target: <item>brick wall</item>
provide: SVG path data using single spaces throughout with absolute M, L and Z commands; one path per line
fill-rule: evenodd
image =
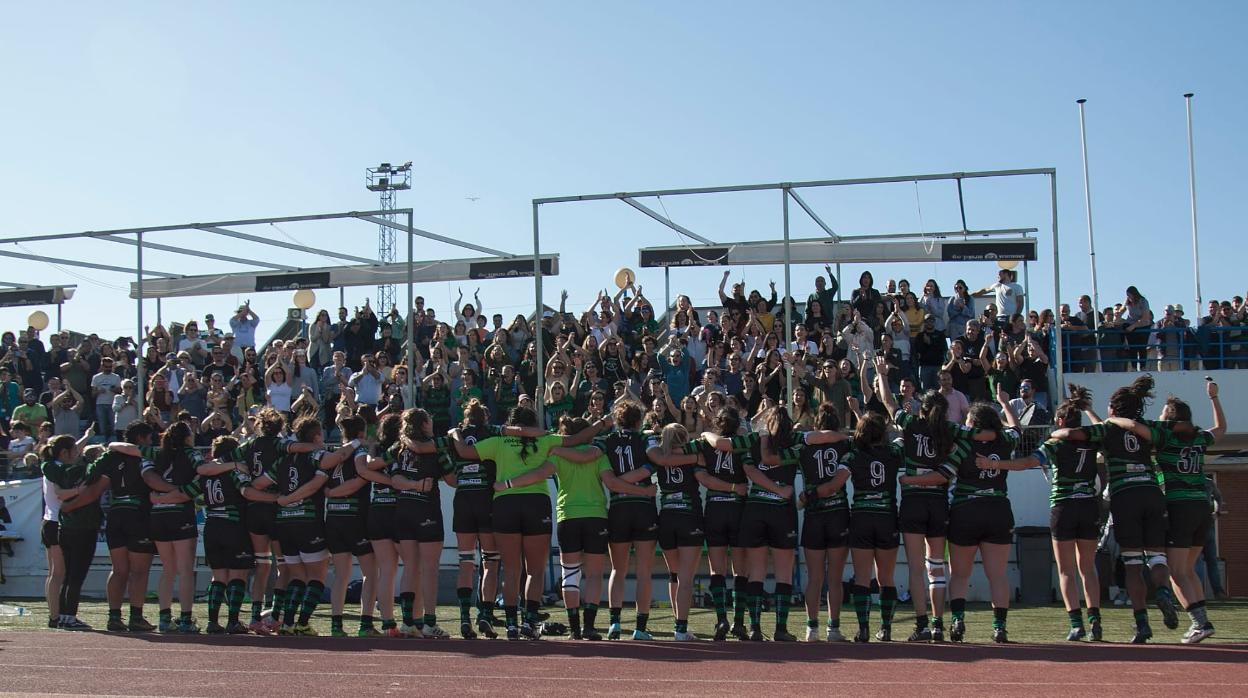
M 1227 583 L 1227 590 L 1231 595 L 1239 597 L 1248 596 L 1248 472 L 1223 472 L 1216 472 L 1216 480 L 1223 496 L 1228 514 L 1218 517 L 1218 540 L 1219 556 L 1225 560 Z

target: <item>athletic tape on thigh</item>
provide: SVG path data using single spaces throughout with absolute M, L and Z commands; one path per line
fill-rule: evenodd
M 561 587 L 566 590 L 571 589 L 579 590 L 580 579 L 581 575 L 581 564 L 562 564 L 562 582 Z
M 1125 567 L 1126 566 L 1136 566 L 1145 564 L 1144 553 L 1135 551 L 1129 552 L 1125 551 L 1121 553 L 1121 559 Z
M 298 553 L 294 555 L 283 555 L 282 559 L 284 564 L 288 565 L 292 565 L 301 564 L 302 560 Z
M 1144 554 L 1147 560 L 1148 567 L 1166 566 L 1168 563 L 1167 556 L 1163 553 L 1155 553 L 1147 551 Z
M 944 588 L 946 584 L 945 563 L 945 559 L 938 559 L 926 558 L 926 569 L 929 586 L 935 588 Z
M 501 554 L 497 551 L 482 550 L 481 559 L 483 564 L 488 564 L 492 563 L 497 564 L 501 559 Z
M 254 559 L 257 564 L 271 564 L 273 561 L 273 556 L 271 552 L 266 552 L 264 553 L 256 553 L 253 555 Z
M 300 553 L 295 559 L 296 562 L 310 563 L 318 563 L 324 560 L 328 559 L 329 555 L 328 551 L 323 550 L 318 552 L 306 553 Z M 289 563 L 290 558 L 287 558 Z

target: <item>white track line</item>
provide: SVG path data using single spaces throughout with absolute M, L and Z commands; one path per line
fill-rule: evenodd
M 731 679 L 628 677 L 588 679 L 582 676 L 530 676 L 510 674 L 492 675 L 469 673 L 462 674 L 374 673 L 358 673 L 317 671 L 317 677 L 459 680 L 476 681 L 487 680 L 510 681 L 526 679 L 539 679 L 543 681 L 569 681 L 584 683 L 588 680 L 613 682 L 679 684 L 799 685 L 806 686 L 902 686 L 927 685 L 931 682 L 927 679 L 912 681 L 866 681 Z M 11 668 L 79 670 L 126 672 L 256 675 L 272 676 L 272 669 L 238 670 L 211 668 L 147 668 L 99 666 L 26 664 L 0 663 L 0 667 Z M 1014 682 L 992 681 L 994 686 L 1027 687 L 1043 686 L 1060 687 L 1098 686 L 1103 687 L 1138 687 L 1142 682 L 1122 682 L 1074 680 L 1065 682 L 1042 682 L 1034 681 Z M 1243 688 L 1242 682 L 1185 682 L 1184 686 L 1213 688 L 1234 687 Z M 941 681 L 941 686 L 983 686 L 985 681 Z

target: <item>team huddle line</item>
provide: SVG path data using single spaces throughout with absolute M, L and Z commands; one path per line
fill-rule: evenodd
M 976 554 L 980 554 L 993 602 L 992 640 L 1006 643 L 1010 588 L 1005 571 L 1015 526 L 1007 486 L 1010 471 L 1041 467 L 1050 483 L 1050 525 L 1072 640 L 1104 638 L 1094 557 L 1102 529 L 1102 501 L 1106 498 L 1134 615 L 1133 643 L 1150 640 L 1146 573 L 1158 589 L 1156 601 L 1166 627 L 1178 628 L 1177 604 L 1191 617 L 1182 642 L 1197 643 L 1213 634 L 1195 567 L 1210 525 L 1210 497 L 1203 468 L 1205 450 L 1226 431 L 1216 383 L 1207 383 L 1215 424 L 1207 430 L 1193 426 L 1190 406 L 1172 396 L 1157 421 L 1142 419 L 1154 385 L 1147 375 L 1111 394 L 1105 420 L 1094 413 L 1089 392 L 1075 385 L 1056 411 L 1054 432 L 1031 453 L 1018 453 L 1019 422 L 1003 389 L 993 403 L 974 403 L 961 424 L 947 420 L 949 405 L 940 391 L 891 393 L 886 361 L 879 359 L 868 404 L 849 403 L 857 425 L 846 434 L 833 404 L 819 405 L 812 429 L 799 431 L 785 408 L 769 409 L 751 433 L 731 406 L 717 411 L 711 430 L 694 435 L 678 422 L 643 431 L 643 406 L 626 398 L 598 420 L 563 416 L 554 434 L 539 428 L 535 411 L 516 406 L 503 426 L 492 426 L 486 406 L 473 398 L 457 428 L 437 434 L 430 414 L 416 407 L 383 419 L 375 436 L 359 416 L 340 417 L 341 446 L 327 449 L 321 421 L 305 416 L 292 423 L 271 407 L 258 412 L 258 434 L 242 443 L 232 436 L 218 437 L 204 460 L 183 421 L 158 434 L 144 421 L 130 424 L 122 441 L 87 447 L 70 436 L 55 437 L 42 452 L 45 500 L 43 538 L 49 557 L 49 628 L 90 630 L 76 613 L 107 499 L 109 631 L 199 633 L 193 610 L 197 507 L 203 507 L 203 549 L 213 577 L 207 593 L 207 633 L 316 635 L 309 622 L 322 600 L 331 563 L 332 635 L 345 637 L 344 608 L 355 561 L 362 573 L 359 637 L 448 637 L 436 615 L 444 527 L 440 480 L 454 489 L 452 528 L 460 555 L 457 585 L 461 637 L 520 639 L 567 632 L 575 639 L 602 640 L 597 618 L 607 572 L 608 639 L 620 639 L 630 555 L 636 566 L 634 640 L 647 640 L 656 545 L 668 570 L 676 641 L 699 640 L 689 627 L 695 573 L 706 546 L 716 622 L 712 639 L 765 640 L 762 620 L 769 564 L 774 579 L 772 640 L 796 641 L 788 626 L 797 547 L 807 563 L 805 641 L 846 640 L 840 625 L 844 563 L 853 561 L 852 601 L 858 642 L 892 640 L 898 547 L 905 541 L 916 621 L 908 641 L 964 641 L 966 596 Z M 557 526 L 566 630 L 539 611 L 553 527 Z M 143 617 L 148 575 L 154 554 L 162 557 L 157 627 Z M 871 634 L 872 582 L 879 584 L 879 628 Z M 826 631 L 819 633 L 825 587 L 828 613 Z M 555 479 L 554 524 L 547 480 Z M 250 592 L 250 620 L 242 620 L 242 604 Z M 172 617 L 175 586 L 181 615 Z M 494 615 L 501 589 L 503 618 Z

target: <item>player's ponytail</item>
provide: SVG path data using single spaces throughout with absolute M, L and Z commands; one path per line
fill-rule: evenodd
M 1061 421 L 1061 426 L 1065 428 L 1076 428 L 1082 426 L 1082 413 L 1091 407 L 1092 401 L 1092 394 L 1090 390 L 1084 387 L 1072 383 L 1067 386 L 1069 394 L 1066 400 L 1061 403 L 1055 413 L 1055 419 Z

